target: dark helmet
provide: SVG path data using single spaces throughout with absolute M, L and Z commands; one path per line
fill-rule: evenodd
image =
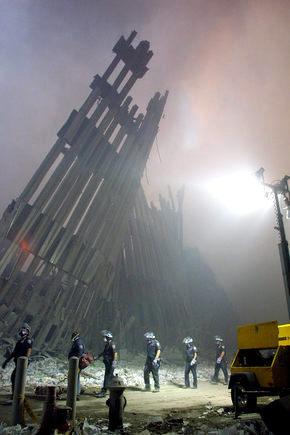
M 185 337 L 182 342 L 187 345 L 188 344 L 192 343 L 193 341 L 194 340 L 190 337 Z
M 26 329 L 28 332 L 29 334 L 31 332 L 31 328 L 29 324 L 27 323 L 23 323 L 22 328 L 22 329 Z
M 106 338 L 111 340 L 113 337 L 112 333 L 110 331 L 106 330 L 102 330 L 101 332 L 105 339 Z
M 147 338 L 145 339 L 155 339 L 155 335 L 152 331 L 151 332 L 147 332 L 143 335 Z
M 28 323 L 23 323 L 23 324 L 19 331 L 19 335 L 23 337 L 23 336 L 28 335 L 30 334 L 31 330 L 31 328 Z
M 80 335 L 79 332 L 75 331 L 73 331 L 71 336 L 71 340 L 73 340 L 73 341 L 77 339 L 77 337 L 78 339 Z

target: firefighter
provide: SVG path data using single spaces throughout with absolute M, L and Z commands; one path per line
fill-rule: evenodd
M 105 346 L 103 352 L 98 355 L 98 359 L 103 355 L 103 361 L 105 366 L 105 370 L 103 386 L 101 392 L 97 394 L 97 397 L 105 397 L 109 384 L 113 376 L 115 367 L 116 367 L 118 360 L 117 362 L 118 355 L 115 343 L 113 341 L 113 336 L 111 332 L 107 330 L 103 330 L 102 333 L 105 342 Z
M 228 385 L 228 374 L 227 370 L 226 353 L 225 345 L 223 343 L 223 339 L 219 336 L 215 336 L 216 346 L 216 359 L 214 375 L 212 379 L 212 384 L 217 384 L 218 382 L 218 377 L 220 369 L 223 371 L 224 377 L 224 385 Z
M 78 357 L 79 358 L 83 355 L 85 351 L 85 347 L 83 341 L 81 340 L 79 332 L 75 331 L 73 331 L 71 337 L 72 345 L 70 350 L 68 354 L 68 359 L 69 359 L 74 356 Z M 80 378 L 81 369 L 79 368 L 78 368 L 77 389 L 77 400 L 81 399 L 80 398 L 81 391 Z
M 150 384 L 149 375 L 151 371 L 154 381 L 154 388 L 153 392 L 156 393 L 160 391 L 159 378 L 159 373 L 158 373 L 160 365 L 160 359 L 161 347 L 153 332 L 146 332 L 144 335 L 147 341 L 147 357 L 145 362 L 144 371 L 144 375 L 145 389 L 142 391 L 150 391 Z
M 7 359 L 2 363 L 2 368 L 5 369 L 7 364 L 12 358 L 14 359 L 15 367 L 11 375 L 12 391 L 12 397 L 14 393 L 17 362 L 18 358 L 22 356 L 29 358 L 31 354 L 32 350 L 32 341 L 30 337 L 29 337 L 31 330 L 30 326 L 25 322 L 18 333 L 21 338 L 17 341 L 13 350 Z
M 197 387 L 197 375 L 196 371 L 197 367 L 197 353 L 198 355 L 197 349 L 193 344 L 193 340 L 191 337 L 187 337 L 183 339 L 183 343 L 185 344 L 185 355 L 186 359 L 185 372 L 185 383 L 184 388 L 190 388 L 189 374 L 191 370 L 193 377 L 193 388 L 196 389 Z

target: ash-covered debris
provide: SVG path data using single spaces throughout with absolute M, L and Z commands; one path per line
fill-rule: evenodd
M 233 413 L 226 408 L 214 406 L 210 401 L 199 408 L 198 415 L 191 416 L 188 412 L 185 417 L 181 412 L 173 411 L 166 416 L 160 415 L 149 417 L 137 416 L 131 421 L 129 417 L 124 422 L 124 434 L 136 435 L 175 434 L 186 434 L 201 435 L 205 434 L 220 435 L 267 435 L 272 434 L 266 428 L 262 421 L 258 419 L 248 421 L 240 420 L 233 422 Z M 36 391 L 36 387 L 48 385 L 56 385 L 66 390 L 67 378 L 68 362 L 65 354 L 62 358 L 38 352 L 33 355 L 27 371 L 27 392 Z M 121 360 L 115 371 L 124 381 L 128 387 L 139 389 L 144 386 L 144 379 L 143 372 L 145 355 L 138 355 L 126 361 Z M 82 372 L 81 383 L 85 390 L 92 388 L 98 389 L 103 385 L 104 369 L 102 361 L 94 361 L 89 367 Z M 108 430 L 108 418 L 92 418 L 79 419 L 74 434 L 83 435 L 89 435 L 106 433 L 111 434 Z M 183 364 L 177 365 L 167 362 L 160 367 L 160 378 L 161 384 L 173 383 L 179 386 L 184 386 L 184 368 Z M 20 434 L 35 435 L 38 427 L 23 427 L 19 425 L 12 427 L 0 422 L 0 435 Z M 2 391 L 11 392 L 10 375 L 14 367 L 14 363 L 10 362 L 5 371 L 0 371 L 0 384 Z M 198 367 L 198 381 L 210 381 L 214 369 L 208 364 L 200 363 Z M 210 420 L 214 418 L 214 423 Z
M 49 353 L 33 352 L 28 366 L 26 384 L 28 389 L 33 390 L 40 385 L 55 385 L 64 387 L 67 383 L 68 362 L 66 358 L 66 353 L 61 357 L 51 356 Z M 145 359 L 145 355 L 139 354 L 134 356 L 127 354 L 128 361 L 123 359 L 118 363 L 115 371 L 124 381 L 127 386 L 144 386 L 144 374 L 143 372 Z M 101 387 L 103 383 L 104 373 L 104 366 L 101 360 L 95 360 L 89 367 L 82 371 L 81 376 L 81 383 L 84 387 Z M 181 364 L 178 366 L 167 361 L 161 365 L 159 375 L 161 384 L 167 384 L 171 382 L 181 386 L 184 384 L 184 366 Z M 7 366 L 5 371 L 0 371 L 0 384 L 6 391 L 10 389 L 11 384 L 10 377 L 15 364 L 11 361 Z M 197 372 L 198 380 L 210 380 L 213 374 L 213 368 L 207 364 L 201 362 L 198 366 Z M 5 348 L 1 348 L 1 356 L 5 352 Z
M 239 421 L 233 424 L 229 424 L 222 428 L 216 426 L 211 424 L 197 424 L 188 417 L 186 419 L 181 417 L 174 418 L 170 417 L 165 418 L 157 416 L 149 422 L 146 426 L 139 430 L 127 423 L 124 424 L 123 435 L 155 435 L 157 434 L 172 435 L 184 434 L 189 435 L 273 435 L 272 432 L 269 432 L 261 420 L 243 421 Z M 78 422 L 73 433 L 77 435 L 113 434 L 109 431 L 105 420 L 99 419 L 95 422 L 89 422 L 86 418 L 83 422 Z M 14 426 L 7 426 L 0 422 L 0 435 L 14 435 L 18 434 L 35 435 L 39 428 L 37 427 L 32 428 L 26 427 L 22 429 L 20 425 Z M 113 433 L 115 434 L 121 433 L 117 431 Z
M 272 432 L 269 432 L 263 422 L 259 420 L 243 421 L 239 421 L 233 424 L 227 424 L 222 428 L 219 426 L 204 423 L 196 424 L 196 420 L 193 420 L 189 417 L 185 418 L 179 417 L 174 418 L 170 417 L 166 418 L 156 417 L 156 422 L 152 421 L 141 431 L 135 433 L 139 435 L 159 434 L 170 435 L 178 434 L 197 435 L 273 435 Z

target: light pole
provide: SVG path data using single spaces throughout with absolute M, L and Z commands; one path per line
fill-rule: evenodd
M 270 188 L 274 196 L 275 212 L 278 226 L 273 227 L 278 230 L 280 235 L 280 243 L 278 244 L 279 252 L 284 284 L 288 309 L 288 314 L 290 319 L 290 264 L 288 242 L 286 238 L 284 225 L 283 220 L 283 216 L 281 212 L 279 200 L 279 195 L 282 197 L 285 203 L 287 217 L 290 216 L 290 194 L 288 184 L 289 176 L 284 176 L 283 179 L 272 184 L 265 183 L 263 175 L 265 169 L 261 168 L 256 172 L 257 176 L 261 181 L 264 186 Z

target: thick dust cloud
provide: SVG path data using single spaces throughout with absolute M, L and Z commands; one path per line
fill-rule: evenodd
M 185 184 L 184 223 L 184 246 L 197 246 L 238 311 L 242 322 L 277 320 L 287 322 L 288 318 L 277 244 L 279 240 L 275 227 L 274 207 L 246 214 L 231 211 L 215 199 L 215 178 L 241 171 L 252 173 L 264 166 L 266 181 L 271 182 L 289 174 L 289 125 L 290 105 L 288 93 L 289 87 L 289 28 L 290 10 L 288 1 L 228 0 L 163 1 L 147 0 L 69 0 L 42 2 L 31 0 L 25 2 L 2 0 L 0 5 L 1 101 L 0 108 L 1 128 L 1 184 L 0 207 L 2 213 L 11 200 L 18 196 L 56 139 L 56 133 L 66 120 L 73 107 L 78 109 L 88 93 L 88 87 L 96 73 L 102 74 L 112 58 L 112 48 L 121 35 L 128 36 L 134 28 L 138 33 L 137 40 L 149 40 L 154 55 L 149 65 L 150 70 L 136 86 L 132 96 L 144 113 L 148 101 L 155 92 L 169 90 L 170 94 L 155 146 L 150 156 L 143 182 L 148 198 L 157 203 L 159 192 L 167 196 L 167 184 L 176 192 Z M 212 194 L 203 190 L 203 184 L 212 182 Z M 285 221 L 285 228 L 289 239 L 289 221 Z

